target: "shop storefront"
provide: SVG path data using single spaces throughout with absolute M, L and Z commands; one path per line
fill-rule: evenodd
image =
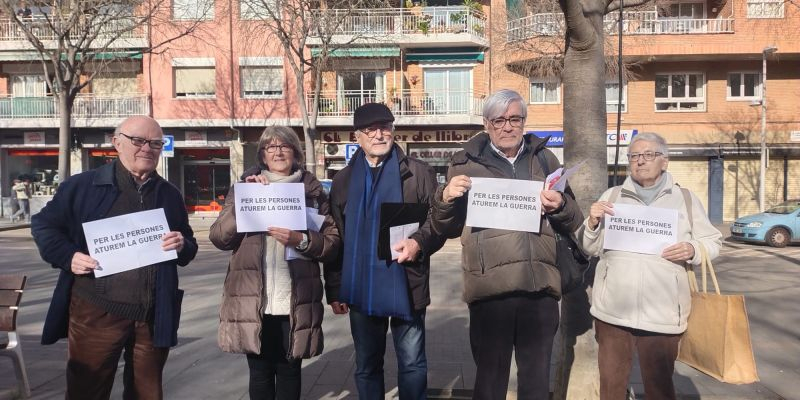
M 50 199 L 59 182 L 58 169 L 58 149 L 57 132 L 43 131 L 22 131 L 10 132 L 6 131 L 0 138 L 0 184 L 2 184 L 2 215 L 7 215 L 9 208 L 10 187 L 14 179 L 26 180 L 30 182 L 30 191 L 32 196 L 30 206 L 31 212 L 35 213 Z
M 401 127 L 394 132 L 394 140 L 408 155 L 422 160 L 430 164 L 436 172 L 438 182 L 443 183 L 446 178 L 448 164 L 452 155 L 462 149 L 461 145 L 481 130 L 468 128 L 460 129 L 439 129 L 433 128 L 417 129 Z M 329 179 L 345 166 L 346 154 L 349 145 L 356 142 L 355 132 L 345 130 L 327 131 L 323 130 L 320 135 L 323 148 L 323 155 L 320 165 L 325 167 L 325 177 Z

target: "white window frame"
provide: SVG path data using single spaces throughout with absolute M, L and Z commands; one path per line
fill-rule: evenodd
M 215 14 L 215 0 L 172 0 L 171 7 L 172 19 L 176 21 L 201 21 L 214 20 Z M 184 12 L 179 15 L 176 8 L 176 1 L 187 3 L 192 1 L 197 5 L 194 9 L 194 15 L 187 15 L 193 10 L 180 10 Z M 200 3 L 209 3 L 204 5 L 208 7 L 208 12 L 202 15 L 198 16 L 197 13 L 201 12 L 202 6 L 201 8 Z
M 30 74 L 13 74 L 8 78 L 10 94 L 15 97 L 46 97 L 52 95 L 46 81 L 48 79 L 42 74 Z M 33 95 L 27 95 L 28 92 L 33 92 Z M 18 86 L 18 79 L 20 84 Z
M 727 101 L 745 101 L 760 100 L 762 96 L 762 84 L 761 73 L 758 71 L 732 71 L 734 72 L 729 72 L 726 81 L 726 96 Z M 747 96 L 743 95 L 737 96 L 732 96 L 731 92 L 730 79 L 730 75 L 739 75 L 740 79 L 740 93 L 744 93 L 745 86 L 744 79 L 744 75 L 756 75 L 756 81 L 755 91 L 753 96 Z
M 683 17 L 679 15 L 669 15 L 669 19 L 690 19 L 694 20 L 699 19 L 706 19 L 708 18 L 707 13 L 707 6 L 705 1 L 701 0 L 683 0 L 679 1 L 671 2 L 665 6 L 669 7 L 673 5 L 678 5 L 680 10 L 681 5 L 697 4 L 698 3 L 702 5 L 702 14 L 700 18 L 696 18 L 696 16 L 688 17 Z
M 283 65 L 241 65 L 239 70 L 240 88 L 240 95 L 242 99 L 283 99 L 286 91 L 286 74 Z M 267 68 L 280 70 L 282 78 L 281 83 L 281 90 L 280 94 L 246 94 L 244 89 L 243 72 L 246 69 L 253 69 L 255 68 Z
M 560 79 L 556 78 L 549 78 L 529 77 L 529 104 L 543 105 L 554 104 L 561 104 L 561 98 L 560 94 L 561 88 L 561 83 Z M 556 96 L 556 101 L 543 101 L 539 102 L 534 100 L 533 91 L 534 89 L 533 84 L 540 84 L 544 85 L 541 90 L 544 90 L 544 94 L 543 98 L 547 99 L 546 98 L 547 88 L 546 90 L 546 85 L 556 83 L 556 88 L 555 92 Z
M 627 97 L 628 82 L 624 80 L 623 81 L 621 93 L 622 99 L 622 109 L 621 113 L 628 113 L 628 95 Z M 613 101 L 606 99 L 606 112 L 610 114 L 617 112 L 617 101 L 615 100 Z M 612 81 L 606 81 L 604 85 L 604 90 L 607 90 L 606 87 L 609 84 L 618 84 L 619 82 L 617 79 Z M 613 106 L 613 108 L 609 108 L 609 106 Z
M 752 19 L 780 19 L 784 18 L 785 12 L 784 0 L 747 0 L 746 7 L 746 14 L 747 18 Z M 778 15 L 768 15 L 764 13 L 764 7 L 768 4 L 779 4 L 779 11 Z M 760 5 L 760 13 L 751 13 L 751 5 Z
M 694 71 L 689 72 L 670 72 L 656 73 L 656 79 L 654 79 L 654 109 L 656 113 L 687 112 L 707 112 L 707 104 L 706 100 L 707 94 L 707 83 L 705 73 Z M 702 79 L 702 97 L 672 97 L 672 78 L 677 75 L 684 75 L 686 79 L 685 87 L 687 94 L 689 89 L 689 75 L 699 75 Z M 657 88 L 655 84 L 658 76 L 669 76 L 668 85 L 668 97 L 664 98 L 656 97 L 655 92 Z M 678 107 L 673 110 L 659 110 L 657 105 L 661 103 L 677 103 Z M 684 102 L 689 103 L 700 103 L 702 106 L 695 109 L 681 109 L 679 104 Z
M 477 63 L 453 63 L 449 64 L 445 63 L 428 63 L 422 62 L 420 66 L 422 70 L 422 81 L 423 91 L 426 97 L 430 92 L 425 77 L 425 70 L 443 69 L 447 70 L 445 93 L 450 93 L 450 74 L 451 70 L 459 69 L 458 70 L 468 69 L 469 74 L 468 79 L 469 86 L 467 95 L 471 98 L 467 102 L 467 104 L 471 104 L 472 100 L 471 99 L 474 95 L 474 69 Z M 447 96 L 447 110 L 456 109 L 451 106 L 452 102 L 450 96 Z
M 240 20 L 259 20 L 272 19 L 267 12 L 262 15 L 257 13 L 264 7 L 264 3 L 269 2 L 269 7 L 273 8 L 273 11 L 277 11 L 276 8 L 279 0 L 239 0 L 240 11 L 239 16 Z
M 185 99 L 198 100 L 212 100 L 216 98 L 216 71 L 215 66 L 206 66 L 208 65 L 201 66 L 173 65 L 172 71 L 173 77 L 173 98 L 179 100 Z M 177 80 L 176 73 L 178 69 L 212 69 L 215 73 L 214 92 L 209 94 L 204 94 L 196 93 L 188 95 L 179 96 L 177 90 Z

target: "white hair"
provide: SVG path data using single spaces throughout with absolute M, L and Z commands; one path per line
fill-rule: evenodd
M 483 118 L 488 121 L 501 116 L 507 111 L 511 103 L 516 101 L 520 104 L 523 118 L 527 118 L 527 108 L 524 100 L 518 92 L 508 89 L 502 89 L 489 96 L 484 102 L 483 111 Z
M 641 141 L 645 141 L 653 143 L 657 145 L 657 151 L 661 153 L 666 158 L 668 158 L 669 152 L 668 145 L 665 139 L 661 136 L 656 133 L 648 132 L 644 132 L 638 134 L 634 136 L 630 143 L 629 148 L 633 146 L 635 142 Z

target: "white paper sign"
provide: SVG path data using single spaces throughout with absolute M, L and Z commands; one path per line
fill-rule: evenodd
M 320 231 L 325 219 L 324 215 L 318 215 L 318 209 L 309 207 L 305 210 L 307 210 L 307 226 L 309 231 L 313 231 L 318 232 Z M 302 255 L 295 248 L 291 247 L 285 247 L 285 260 L 288 261 L 294 259 L 301 259 L 308 260 L 309 258 Z
M 170 231 L 163 208 L 153 210 L 149 210 L 83 223 L 84 235 L 88 246 L 89 256 L 98 261 L 99 267 L 94 271 L 95 277 L 101 277 L 142 267 L 178 258 L 176 250 L 164 251 L 161 247 L 162 243 L 161 237 Z
M 539 232 L 542 214 L 540 194 L 543 187 L 543 182 L 537 181 L 488 178 L 471 178 L 472 184 L 469 192 L 467 214 L 465 223 L 467 226 L 531 232 Z
M 572 167 L 565 170 L 563 168 L 559 168 L 551 174 L 547 176 L 544 187 L 549 189 L 558 191 L 563 193 L 566 189 L 566 186 L 568 182 L 568 178 L 574 174 L 585 162 L 585 160 Z
M 268 227 L 279 227 L 298 231 L 307 229 L 304 183 L 273 183 L 266 185 L 259 183 L 234 183 L 237 232 L 261 232 L 266 231 Z
M 419 222 L 397 226 L 393 226 L 389 228 L 390 238 L 390 249 L 393 261 L 399 258 L 400 253 L 395 250 L 393 247 L 403 240 L 407 239 L 413 234 L 418 231 L 419 227 Z
M 635 205 L 615 203 L 613 208 L 615 216 L 605 215 L 604 249 L 625 251 L 637 253 L 660 255 L 664 248 L 677 242 L 678 211 L 674 209 L 668 209 Z

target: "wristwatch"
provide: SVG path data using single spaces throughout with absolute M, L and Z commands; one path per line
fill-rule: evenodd
M 307 234 L 303 233 L 302 234 L 302 238 L 300 242 L 295 248 L 299 251 L 303 251 L 307 250 L 309 246 L 309 242 Z

